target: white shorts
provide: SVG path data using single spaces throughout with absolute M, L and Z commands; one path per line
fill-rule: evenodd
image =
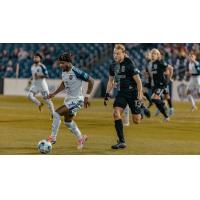
M 49 91 L 48 86 L 46 82 L 41 83 L 43 84 L 32 84 L 30 88 L 29 92 L 33 92 L 35 94 L 42 93 L 40 94 L 44 97 L 47 97 L 49 95 Z
M 69 109 L 69 113 L 71 116 L 75 116 L 79 110 L 83 107 L 84 103 L 83 99 L 75 98 L 77 99 L 73 98 L 65 98 L 64 103 L 65 106 Z
M 188 87 L 188 89 L 192 91 L 193 90 L 197 89 L 196 90 L 200 93 L 200 76 L 192 76 L 190 79 Z

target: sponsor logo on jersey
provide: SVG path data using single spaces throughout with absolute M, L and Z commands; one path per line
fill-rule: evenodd
M 69 75 L 69 79 L 72 80 L 73 79 L 73 75 Z

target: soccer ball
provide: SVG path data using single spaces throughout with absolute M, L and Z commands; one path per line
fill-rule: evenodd
M 42 140 L 40 141 L 39 141 L 38 145 L 38 149 L 40 153 L 45 154 L 51 153 L 49 152 L 52 150 L 52 146 L 51 143 L 46 140 Z

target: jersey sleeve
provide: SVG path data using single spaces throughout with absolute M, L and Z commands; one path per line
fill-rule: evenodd
M 130 68 L 129 72 L 131 76 L 139 75 L 140 73 L 139 69 L 132 63 L 131 62 L 130 66 L 129 70 Z
M 195 65 L 196 70 L 198 75 L 200 75 L 200 66 L 199 62 L 196 62 Z
M 167 69 L 168 65 L 166 62 L 162 61 L 160 63 L 163 70 L 165 71 Z
M 48 73 L 47 69 L 45 65 L 41 65 L 41 67 L 43 75 L 48 77 Z
M 91 77 L 85 72 L 84 72 L 81 70 L 77 68 L 74 68 L 72 69 L 78 79 L 80 79 L 80 80 L 88 82 L 89 81 L 89 77 Z

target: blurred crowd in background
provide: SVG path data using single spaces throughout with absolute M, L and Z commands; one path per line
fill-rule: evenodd
M 112 53 L 114 44 L 110 43 L 66 43 L 68 44 L 60 43 L 39 43 L 23 43 L 14 43 L 8 44 L 4 43 L 0 45 L 0 78 L 8 77 L 9 78 L 27 78 L 31 77 L 31 73 L 30 69 L 33 62 L 32 60 L 34 53 L 39 52 L 43 55 L 43 62 L 46 66 L 48 70 L 50 78 L 61 78 L 61 72 L 56 61 L 59 55 L 65 51 L 69 50 L 73 53 L 74 61 L 74 65 L 88 72 L 95 78 L 107 81 L 109 65 L 110 65 L 112 61 Z M 185 79 L 185 73 L 188 67 L 188 53 L 193 50 L 197 56 L 198 61 L 200 58 L 200 44 L 195 44 L 189 43 L 179 44 L 165 43 L 167 44 L 157 43 L 148 43 L 138 44 L 134 43 L 132 44 L 125 44 L 128 53 L 131 58 L 133 58 L 137 66 L 141 70 L 147 65 L 147 61 L 145 58 L 145 53 L 153 48 L 158 48 L 161 52 L 166 62 L 170 64 L 174 67 L 174 80 L 181 80 Z

